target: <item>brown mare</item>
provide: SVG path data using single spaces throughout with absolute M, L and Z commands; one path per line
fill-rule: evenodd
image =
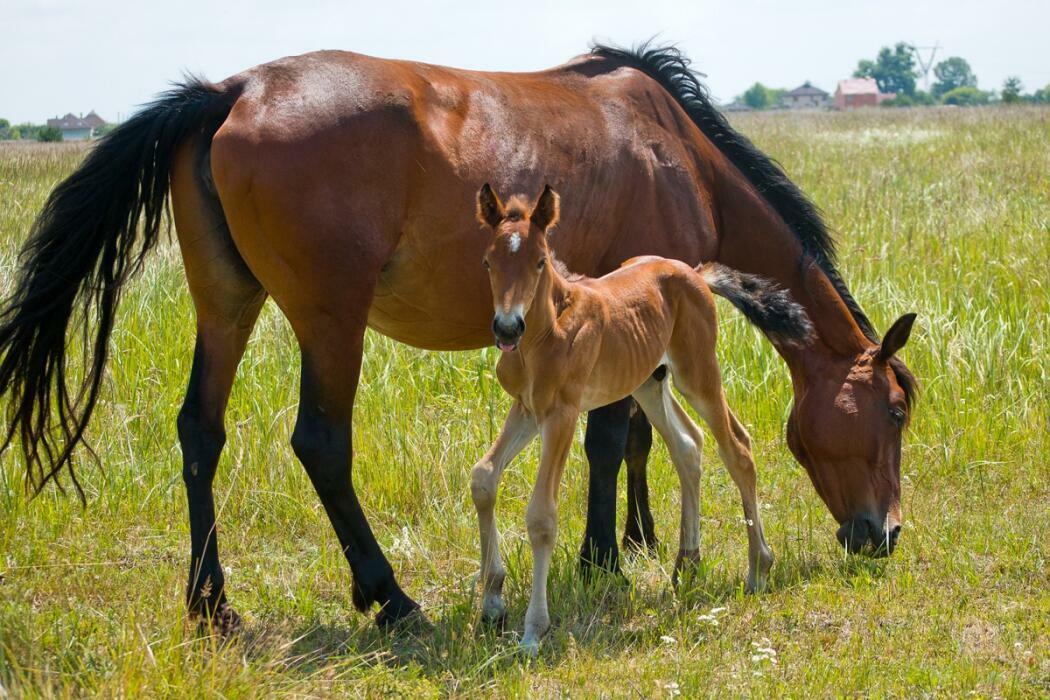
M 557 492 L 580 413 L 633 396 L 666 443 L 679 477 L 682 491 L 679 549 L 674 580 L 684 565 L 699 558 L 699 498 L 702 433 L 670 392 L 666 374 L 713 432 L 722 459 L 740 491 L 749 541 L 747 591 L 763 589 L 773 556 L 764 538 L 756 489 L 756 471 L 747 432 L 726 403 L 715 349 L 717 324 L 713 291 L 726 297 L 781 345 L 800 345 L 810 341 L 813 329 L 802 308 L 765 279 L 740 274 L 715 263 L 696 269 L 679 261 L 651 256 L 629 259 L 617 270 L 597 279 L 564 274 L 551 258 L 546 237 L 559 218 L 560 197 L 547 185 L 532 208 L 515 196 L 505 206 L 487 183 L 477 195 L 478 221 L 491 231 L 484 259 L 492 287 L 495 344 L 503 353 L 497 367 L 498 380 L 515 401 L 496 441 L 472 471 L 471 492 L 479 518 L 484 618 L 494 622 L 506 618 L 502 589 L 505 571 L 500 558 L 494 508 L 502 471 L 538 433 L 542 446 L 537 478 L 525 516 L 533 557 L 533 588 L 525 620 L 522 648 L 534 654 L 549 625 L 546 585 L 557 533 Z
M 7 400 L 7 439 L 21 442 L 29 481 L 38 487 L 65 469 L 73 476 L 73 457 L 98 398 L 119 294 L 159 237 L 168 190 L 196 318 L 195 354 L 178 426 L 191 527 L 190 609 L 232 623 L 218 551 L 212 483 L 225 440 L 224 413 L 238 363 L 265 298 L 272 298 L 289 320 L 302 350 L 300 402 L 291 442 L 325 507 L 354 574 L 353 601 L 361 611 L 379 604 L 379 623 L 396 621 L 419 607 L 401 589 L 367 522 L 352 482 L 351 423 L 366 327 L 424 349 L 470 349 L 490 342 L 489 281 L 478 263 L 485 246 L 469 206 L 480 183 L 490 178 L 503 191 L 537 191 L 544 176 L 556 186 L 572 183 L 573 200 L 562 211 L 566 231 L 553 241 L 557 254 L 574 270 L 597 277 L 640 254 L 656 254 L 693 264 L 706 259 L 774 279 L 805 307 L 820 337 L 802 349 L 777 346 L 792 374 L 795 397 L 787 438 L 853 549 L 886 540 L 892 548 L 899 525 L 899 460 L 914 381 L 894 353 L 907 338 L 908 316 L 881 343 L 834 269 L 832 242 L 815 208 L 772 162 L 724 121 L 676 49 L 642 48 L 634 52 L 600 47 L 557 68 L 528 74 L 474 72 L 339 52 L 312 53 L 259 66 L 215 85 L 193 80 L 161 96 L 106 137 L 51 194 L 24 247 L 16 289 L 0 310 L 0 392 Z M 585 448 L 593 472 L 583 559 L 615 563 L 615 480 L 627 443 L 629 400 L 590 413 Z M 82 384 L 66 377 L 66 339 L 88 317 L 92 329 Z

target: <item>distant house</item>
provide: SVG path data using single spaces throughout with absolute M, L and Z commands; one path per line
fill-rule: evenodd
M 58 117 L 47 120 L 47 126 L 59 129 L 63 135 L 63 140 L 71 141 L 82 140 L 89 140 L 96 137 L 99 129 L 108 123 L 92 110 L 88 115 L 79 117 L 71 113 L 67 113 L 64 117 Z
M 821 109 L 829 106 L 829 102 L 830 95 L 821 89 L 814 86 L 807 80 L 804 84 L 782 95 L 782 105 L 789 109 Z
M 734 100 L 733 102 L 723 107 L 723 111 L 728 112 L 742 112 L 753 111 L 753 108 L 739 100 Z
M 845 110 L 876 106 L 885 100 L 895 97 L 895 93 L 881 93 L 874 78 L 849 78 L 839 81 L 834 97 L 835 107 L 840 110 Z

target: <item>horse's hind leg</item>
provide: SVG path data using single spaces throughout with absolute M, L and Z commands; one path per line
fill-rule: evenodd
M 197 160 L 195 147 L 185 147 L 172 172 L 173 209 L 188 282 L 196 312 L 197 337 L 188 387 L 178 418 L 178 433 L 183 456 L 183 476 L 187 493 L 191 535 L 191 561 L 186 597 L 191 614 L 199 614 L 214 622 L 223 632 L 234 628 L 238 618 L 226 601 L 224 576 L 218 553 L 215 508 L 212 483 L 225 440 L 224 415 L 235 373 L 265 297 L 261 286 L 250 273 L 234 247 L 217 201 L 204 190 L 194 170 Z
M 630 420 L 625 453 L 627 480 L 627 515 L 622 542 L 623 548 L 639 551 L 646 549 L 654 551 L 657 544 L 654 528 L 654 522 L 649 501 L 649 493 L 647 479 L 647 464 L 652 444 L 652 425 L 642 410 L 637 407 Z
M 679 476 L 681 487 L 681 512 L 679 549 L 672 582 L 676 585 L 681 571 L 686 565 L 699 559 L 699 496 L 701 472 L 701 451 L 703 440 L 700 430 L 671 394 L 666 378 L 659 380 L 651 378 L 633 394 L 648 418 L 664 440 Z
M 751 450 L 750 437 L 730 409 L 725 399 L 720 372 L 714 350 L 714 333 L 708 338 L 696 339 L 670 353 L 674 369 L 675 384 L 688 401 L 710 428 L 718 446 L 719 454 L 740 492 L 749 541 L 749 567 L 746 590 L 752 592 L 763 590 L 774 558 L 765 540 L 759 509 L 757 494 L 757 473 Z

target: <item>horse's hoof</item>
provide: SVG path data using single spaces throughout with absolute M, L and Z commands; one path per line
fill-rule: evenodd
M 209 635 L 215 635 L 225 639 L 233 636 L 239 631 L 242 625 L 242 617 L 227 603 L 222 601 L 217 608 L 212 611 L 203 610 L 191 611 L 191 616 L 198 619 L 198 627 L 202 634 Z
M 410 599 L 406 597 L 399 600 L 393 600 L 384 605 L 375 616 L 375 623 L 383 631 L 401 630 L 410 630 L 421 631 L 430 629 L 432 626 L 419 605 Z

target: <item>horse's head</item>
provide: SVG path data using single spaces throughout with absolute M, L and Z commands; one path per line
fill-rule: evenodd
M 559 197 L 549 185 L 545 187 L 534 205 L 530 207 L 518 197 L 512 197 L 505 206 L 491 187 L 486 183 L 477 194 L 477 217 L 479 222 L 490 230 L 490 240 L 482 262 L 489 274 L 495 312 L 492 327 L 497 347 L 504 352 L 512 352 L 516 349 L 525 331 L 525 318 L 534 300 L 539 284 L 549 265 L 549 255 L 546 232 L 557 223 L 559 212 Z
M 874 344 L 855 356 L 812 368 L 808 385 L 793 407 L 787 426 L 789 448 L 808 472 L 817 491 L 840 525 L 837 535 L 839 541 L 852 552 L 865 551 L 877 555 L 891 554 L 897 543 L 901 525 L 900 502 L 900 468 L 902 433 L 907 424 L 916 389 L 915 379 L 895 353 L 907 342 L 916 314 L 906 314 L 894 323 L 880 344 Z

